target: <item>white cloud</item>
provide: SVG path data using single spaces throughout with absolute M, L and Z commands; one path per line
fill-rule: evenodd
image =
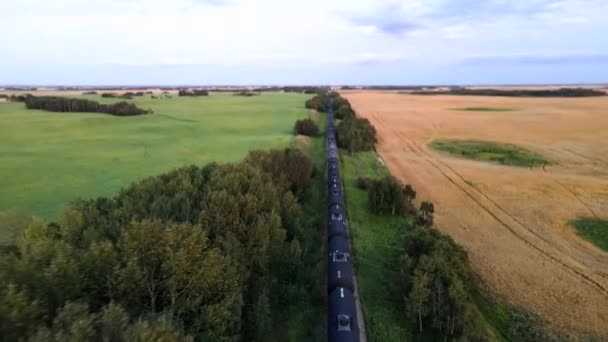
M 600 56 L 608 52 L 604 37 L 608 34 L 608 2 L 597 0 L 375 0 L 294 1 L 266 0 L 251 1 L 239 0 L 82 0 L 20 0 L 3 4 L 0 15 L 0 53 L 0 81 L 18 82 L 29 69 L 37 69 L 37 77 L 55 77 L 48 82 L 61 82 L 59 74 L 45 74 L 45 70 L 104 67 L 110 78 L 113 66 L 151 70 L 158 67 L 165 71 L 158 73 L 159 83 L 171 76 L 165 72 L 173 68 L 195 72 L 215 66 L 229 68 L 243 67 L 273 73 L 279 79 L 286 67 L 306 80 L 326 70 L 338 69 L 352 77 L 364 78 L 370 82 L 382 78 L 394 83 L 401 79 L 406 82 L 409 74 L 428 75 L 429 80 L 453 77 L 451 72 L 439 74 L 440 68 L 460 63 L 472 57 L 515 56 L 503 59 L 502 64 L 520 64 L 518 54 L 540 51 L 571 51 L 575 54 Z

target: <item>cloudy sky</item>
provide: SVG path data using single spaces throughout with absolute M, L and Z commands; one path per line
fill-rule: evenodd
M 608 83 L 608 1 L 602 0 L 319 0 L 170 0 L 1 0 L 0 5 L 0 84 L 61 84 L 65 85 L 156 84 L 176 85 L 191 84 L 516 84 L 541 83 Z

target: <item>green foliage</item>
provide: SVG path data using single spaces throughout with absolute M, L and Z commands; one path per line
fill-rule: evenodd
M 58 223 L 45 224 L 39 220 L 33 221 L 12 248 L 5 248 L 0 256 L 0 335 L 41 340 L 103 340 L 107 336 L 114 336 L 116 340 L 185 340 L 189 336 L 211 341 L 260 340 L 272 332 L 284 307 L 297 300 L 300 292 L 284 291 L 301 285 L 305 280 L 293 275 L 301 264 L 292 258 L 303 255 L 302 242 L 307 249 L 312 243 L 298 229 L 301 212 L 300 199 L 310 192 L 310 179 L 313 173 L 312 161 L 302 152 L 288 149 L 283 151 L 254 152 L 244 162 L 224 165 L 211 164 L 203 168 L 189 166 L 155 177 L 145 179 L 125 189 L 112 199 L 104 198 L 76 202 L 65 211 Z
M 14 244 L 16 239 L 31 222 L 32 218 L 24 213 L 11 210 L 4 211 L 0 211 L 0 247 L 9 245 Z
M 405 188 L 398 180 L 391 176 L 387 176 L 378 180 L 373 180 L 369 186 L 369 198 L 370 208 L 373 213 L 380 215 L 384 214 L 393 215 L 400 215 L 404 214 L 413 207 L 412 202 L 415 199 L 416 193 L 410 184 Z
M 525 167 L 542 166 L 549 164 L 549 161 L 540 155 L 515 145 L 480 141 L 456 140 L 447 140 L 441 139 L 431 142 L 430 147 L 439 151 L 443 151 L 462 158 L 477 160 L 494 162 L 505 165 Z
M 294 129 L 295 134 L 303 135 L 308 136 L 317 136 L 319 133 L 319 128 L 315 122 L 315 121 L 309 118 L 305 119 L 304 119 L 296 121 Z
M 355 116 L 355 113 L 348 102 L 341 104 L 335 112 L 335 118 L 341 120 Z
M 112 196 L 121 189 L 142 178 L 160 174 L 183 165 L 202 165 L 212 162 L 233 162 L 242 159 L 252 149 L 286 148 L 294 141 L 293 124 L 298 119 L 308 117 L 308 112 L 300 106 L 310 95 L 291 93 L 268 93 L 255 97 L 239 97 L 226 93 L 213 93 L 207 97 L 175 97 L 171 99 L 155 100 L 148 96 L 138 97 L 131 101 L 139 107 L 152 109 L 156 114 L 123 118 L 107 115 L 90 114 L 56 113 L 28 110 L 20 103 L 0 102 L 0 145 L 2 149 L 2 166 L 0 170 L 0 211 L 13 210 L 42 217 L 49 221 L 58 219 L 59 211 L 76 198 L 90 198 L 102 196 Z M 114 103 L 115 99 L 92 95 L 83 98 L 109 104 Z
M 417 218 L 417 224 L 423 226 L 429 227 L 433 226 L 434 220 L 434 204 L 431 202 L 426 201 L 422 201 L 420 205 L 420 214 Z
M 424 333 L 429 330 L 445 338 L 453 338 L 464 335 L 473 330 L 474 312 L 474 305 L 469 291 L 473 287 L 471 271 L 468 266 L 466 253 L 462 248 L 455 244 L 451 238 L 431 228 L 415 228 L 408 232 L 404 247 L 405 252 L 402 258 L 401 283 L 405 309 L 409 312 L 411 322 L 416 326 L 419 333 Z
M 37 109 L 54 112 L 66 112 L 71 113 L 75 112 L 86 113 L 105 113 L 117 116 L 131 116 L 149 114 L 150 110 L 144 110 L 139 108 L 134 104 L 126 102 L 120 102 L 112 104 L 101 104 L 97 102 L 85 99 L 80 99 L 57 97 L 40 97 L 30 96 L 25 99 L 26 109 Z
M 337 128 L 336 133 L 338 146 L 347 150 L 351 153 L 365 151 L 373 150 L 374 145 L 377 141 L 375 129 L 367 119 L 352 117 L 348 117 L 341 121 Z
M 204 89 L 195 89 L 191 90 L 185 89 L 180 89 L 178 92 L 178 96 L 182 97 L 187 96 L 195 97 L 198 96 L 209 96 L 209 94 L 208 90 Z
M 608 220 L 604 220 L 595 218 L 586 217 L 582 217 L 577 219 L 570 222 L 571 225 L 574 226 L 579 236 L 583 237 L 583 238 L 592 243 L 604 251 L 608 251 Z

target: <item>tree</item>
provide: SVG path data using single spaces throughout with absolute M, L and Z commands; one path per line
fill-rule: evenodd
M 317 136 L 319 133 L 319 128 L 313 119 L 304 119 L 296 121 L 294 129 L 295 133 L 296 134 L 308 136 Z
M 433 225 L 434 217 L 434 206 L 432 202 L 429 202 L 423 201 L 420 206 L 420 210 L 421 214 L 418 219 L 419 224 L 426 226 L 431 226 Z

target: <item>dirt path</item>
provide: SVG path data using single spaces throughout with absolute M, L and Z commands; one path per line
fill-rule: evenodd
M 393 174 L 400 179 L 415 186 L 421 199 L 429 199 L 436 203 L 437 226 L 467 249 L 474 268 L 493 292 L 503 295 L 513 304 L 528 308 L 560 326 L 577 331 L 608 335 L 608 254 L 580 239 L 566 223 L 578 216 L 604 217 L 608 216 L 608 143 L 608 112 L 608 99 L 522 99 L 437 96 L 429 97 L 370 92 L 345 92 L 359 114 L 369 119 L 378 131 L 380 139 L 377 148 Z M 555 166 L 534 169 L 509 167 L 457 159 L 428 150 L 427 142 L 439 137 L 490 140 L 520 144 L 544 154 L 558 162 Z M 478 112 L 458 111 L 454 108 L 477 107 L 516 108 L 515 112 Z

